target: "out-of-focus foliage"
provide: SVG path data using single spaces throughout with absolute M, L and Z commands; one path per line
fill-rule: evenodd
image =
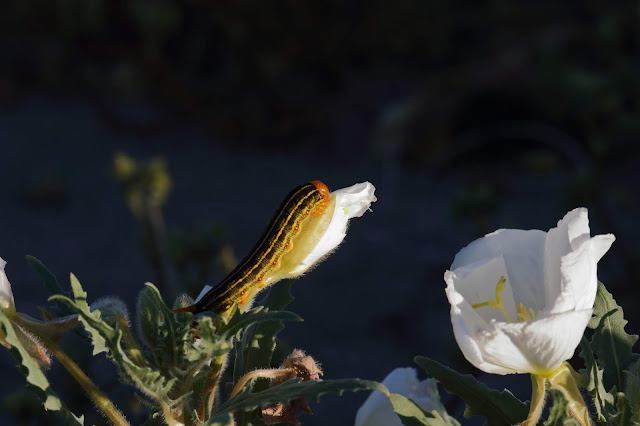
M 636 4 L 628 0 L 605 5 L 591 1 L 575 4 L 548 1 L 516 4 L 500 1 L 485 5 L 459 1 L 341 2 L 279 2 L 197 1 L 7 0 L 0 13 L 3 59 L 8 66 L 1 75 L 8 99 L 14 99 L 32 85 L 87 94 L 108 122 L 124 129 L 157 133 L 176 123 L 168 117 L 194 119 L 230 140 L 247 144 L 268 140 L 271 144 L 292 142 L 299 132 L 309 133 L 338 125 L 341 112 L 332 102 L 341 92 L 354 90 L 356 82 L 373 83 L 386 72 L 407 82 L 388 94 L 416 97 L 424 107 L 416 109 L 417 119 L 409 120 L 409 144 L 401 148 L 406 162 L 421 164 L 447 151 L 442 142 L 485 130 L 480 127 L 508 118 L 542 124 L 541 132 L 520 131 L 521 138 L 558 153 L 564 162 L 581 162 L 580 154 L 543 127 L 583 142 L 587 153 L 601 159 L 630 146 L 640 127 L 638 116 L 640 86 L 636 77 L 639 72 Z M 141 99 L 152 100 L 158 109 L 152 116 L 132 114 L 126 118 L 113 107 L 134 103 Z M 501 139 L 500 132 L 491 132 L 490 139 Z

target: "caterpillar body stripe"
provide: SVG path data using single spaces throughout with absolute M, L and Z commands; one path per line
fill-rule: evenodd
M 264 287 L 282 278 L 295 276 L 301 273 L 291 273 L 292 269 L 301 262 L 315 245 L 330 222 L 335 204 L 330 202 L 329 190 L 325 184 L 319 181 L 312 181 L 291 191 L 282 203 L 270 222 L 262 236 L 248 255 L 217 286 L 210 290 L 195 304 L 175 311 L 198 313 L 204 311 L 211 311 L 217 314 L 221 314 L 233 307 L 236 302 L 243 307 Z M 307 232 L 303 233 L 303 227 Z

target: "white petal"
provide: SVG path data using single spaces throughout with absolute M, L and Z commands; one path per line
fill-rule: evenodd
M 382 384 L 386 386 L 391 393 L 398 393 L 409 398 L 426 411 L 438 410 L 442 415 L 446 412 L 440 401 L 436 382 L 432 379 L 427 379 L 423 381 L 418 381 L 416 368 L 398 368 L 394 370 L 383 380 Z M 394 412 L 391 404 L 386 396 L 382 392 L 373 391 L 357 412 L 355 422 L 355 426 L 402 426 L 402 423 Z
M 542 314 L 532 321 L 522 323 L 496 324 L 498 332 L 510 340 L 511 348 L 499 338 L 483 347 L 485 355 L 489 360 L 515 360 L 523 357 L 527 360 L 526 364 L 519 366 L 511 363 L 511 367 L 522 373 L 544 374 L 552 371 L 559 367 L 562 362 L 571 358 L 583 334 L 592 313 L 592 309 L 588 309 L 555 314 Z M 515 352 L 520 354 L 514 357 Z
M 519 373 L 546 374 L 556 369 L 566 360 L 572 357 L 591 315 L 597 287 L 597 263 L 610 247 L 615 237 L 609 234 L 590 238 L 587 209 L 576 209 L 566 214 L 548 233 L 540 231 L 500 230 L 475 241 L 458 253 L 452 265 L 452 270 L 445 274 L 447 296 L 451 305 L 451 319 L 456 339 L 464 355 L 470 362 L 483 371 L 500 374 Z M 471 307 L 479 303 L 495 300 L 495 286 L 501 273 L 508 282 L 501 294 L 502 306 L 507 314 L 494 307 Z M 528 322 L 516 322 L 515 307 L 520 302 L 536 317 Z
M 456 341 L 467 360 L 479 369 L 489 373 L 505 375 L 515 373 L 512 369 L 506 368 L 502 365 L 485 361 L 482 353 L 482 349 L 479 344 L 478 335 L 482 335 L 492 331 L 494 328 L 491 323 L 486 321 L 478 314 L 477 310 L 472 308 L 462 295 L 456 291 L 454 286 L 455 274 L 448 270 L 445 274 L 445 280 L 448 284 L 446 291 L 447 296 L 451 306 L 451 320 Z
M 591 238 L 588 223 L 588 213 L 586 209 L 582 208 L 570 212 L 558 223 L 558 227 L 550 230 L 547 237 L 545 253 L 545 285 L 547 302 L 550 312 L 563 312 L 569 310 L 591 309 L 597 292 L 597 263 L 602 256 L 610 247 L 615 238 L 612 234 L 598 236 Z
M 486 259 L 455 269 L 449 276 L 445 275 L 445 281 L 455 286 L 456 291 L 460 293 L 470 305 L 482 303 L 491 300 L 495 300 L 495 295 L 496 287 L 501 277 L 505 276 L 506 282 L 506 286 L 501 293 L 503 304 L 509 316 L 515 320 L 516 316 L 516 308 L 510 282 L 510 278 L 506 270 L 505 260 L 501 255 L 492 259 Z M 476 308 L 477 314 L 487 321 L 493 319 L 500 321 L 508 321 L 500 310 L 487 306 Z
M 610 248 L 612 244 L 616 239 L 613 234 L 606 234 L 602 235 L 598 235 L 591 238 L 592 254 L 596 262 L 598 262 Z
M 540 291 L 544 279 L 543 270 L 543 257 L 545 238 L 545 232 L 538 230 L 523 230 L 501 229 L 476 240 L 460 251 L 456 256 L 450 270 L 455 270 L 462 266 L 466 266 L 479 261 L 503 256 L 508 282 L 512 290 L 514 299 L 536 310 L 542 309 L 544 305 L 544 293 Z M 495 290 L 497 279 L 493 285 Z
M 195 303 L 199 302 L 213 287 L 208 285 L 205 285 L 195 300 L 194 304 Z
M 4 270 L 7 262 L 0 258 L 0 309 L 8 315 L 12 315 L 15 311 L 14 299 L 10 283 L 6 275 Z
M 314 264 L 319 260 L 327 255 L 341 243 L 346 235 L 348 222 L 351 218 L 362 216 L 377 199 L 374 194 L 375 188 L 370 182 L 364 182 L 331 193 L 331 197 L 335 197 L 335 209 L 329 226 L 311 253 L 302 261 L 300 266 L 293 271 L 295 275 L 303 272 Z
M 579 208 L 571 211 L 566 214 L 563 219 L 558 222 L 557 227 L 550 229 L 546 237 L 544 255 L 544 274 L 546 305 L 550 305 L 557 302 L 564 290 L 563 299 L 566 299 L 572 292 L 565 291 L 562 284 L 561 264 L 562 258 L 590 238 L 590 232 L 588 224 L 587 210 L 584 208 Z M 571 307 L 572 300 L 564 300 L 562 302 L 569 310 Z

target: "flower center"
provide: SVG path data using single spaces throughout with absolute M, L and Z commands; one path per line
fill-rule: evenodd
M 501 276 L 496 286 L 495 293 L 495 300 L 491 300 L 470 305 L 475 309 L 486 306 L 499 310 L 504 316 L 507 322 L 513 322 L 507 312 L 502 300 L 501 293 L 506 288 L 506 280 L 504 276 Z M 540 309 L 536 312 L 531 308 L 527 308 L 521 301 L 518 305 L 517 314 L 517 318 L 519 322 L 524 322 L 533 320 L 536 315 L 540 313 Z

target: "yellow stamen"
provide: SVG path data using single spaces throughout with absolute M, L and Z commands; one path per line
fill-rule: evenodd
M 540 314 L 541 311 L 539 309 L 536 313 L 532 308 L 528 308 L 525 306 L 520 302 L 518 306 L 517 313 L 518 320 L 521 322 L 531 321 L 531 320 L 535 319 L 536 315 Z
M 472 304 L 472 308 L 476 309 L 482 307 L 487 306 L 496 309 L 500 310 L 508 322 L 512 322 L 506 310 L 503 305 L 503 302 L 501 297 L 501 293 L 506 286 L 506 280 L 504 276 L 501 276 L 496 286 L 495 295 L 495 300 L 490 300 L 482 303 Z

